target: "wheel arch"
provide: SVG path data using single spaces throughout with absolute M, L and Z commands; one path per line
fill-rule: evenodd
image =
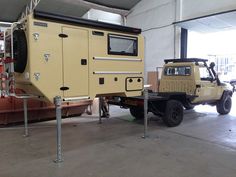
M 170 100 L 175 100 L 181 102 L 182 106 L 183 105 L 188 101 L 187 96 L 186 94 L 181 94 L 179 95 L 171 95 L 167 101 Z
M 229 95 L 232 97 L 233 93 L 231 90 L 224 90 L 222 95 L 221 99 L 226 96 Z

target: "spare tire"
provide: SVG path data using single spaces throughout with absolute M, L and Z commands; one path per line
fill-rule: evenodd
M 13 41 L 14 57 L 13 55 L 14 61 L 14 68 L 15 72 L 22 73 L 24 72 L 27 64 L 27 41 L 26 36 L 24 30 L 15 30 L 13 33 Z

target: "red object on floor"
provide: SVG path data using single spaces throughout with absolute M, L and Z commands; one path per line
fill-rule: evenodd
M 14 123 L 22 123 L 24 120 L 23 104 L 23 100 L 21 99 L 17 99 L 13 97 L 8 97 L 10 98 L 0 98 L 0 125 L 6 125 Z M 46 103 L 38 100 L 29 99 L 28 102 L 28 120 L 32 122 L 33 121 L 39 121 L 46 120 L 55 119 L 55 108 L 53 104 Z M 81 115 L 92 102 L 90 101 L 83 101 L 79 103 L 73 103 L 63 104 L 62 111 L 62 116 L 65 117 L 76 115 Z
M 5 98 L 0 98 L 0 125 L 6 125 L 16 123 L 23 123 L 24 119 L 23 99 L 18 99 L 14 97 L 9 97 Z M 35 121 L 39 121 L 55 119 L 55 108 L 54 104 L 47 103 L 39 100 L 34 99 L 30 99 L 27 101 L 28 109 L 28 118 L 29 122 Z M 92 101 L 88 100 L 89 101 L 83 101 L 75 103 L 64 103 L 62 106 L 62 116 L 65 117 L 80 115 L 85 112 L 88 106 L 92 104 Z M 16 92 L 18 94 L 24 93 L 23 92 L 17 89 Z
M 0 72 L 1 74 L 4 70 L 3 65 L 0 64 Z

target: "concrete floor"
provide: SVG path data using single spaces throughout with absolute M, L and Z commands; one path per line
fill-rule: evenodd
M 149 133 L 150 137 L 147 139 L 142 139 L 143 125 L 138 122 L 133 122 L 128 110 L 122 110 L 117 107 L 111 107 L 112 118 L 103 121 L 102 125 L 97 124 L 97 118 L 94 116 L 83 116 L 79 118 L 70 118 L 63 121 L 62 131 L 64 163 L 58 165 L 53 162 L 56 150 L 56 136 L 55 121 L 30 124 L 30 132 L 31 136 L 27 138 L 22 137 L 24 127 L 20 126 L 0 129 L 0 177 L 160 177 L 236 177 L 236 112 L 234 104 L 231 114 L 226 116 L 220 116 L 216 113 L 215 108 L 206 106 L 200 106 L 191 111 L 185 111 L 185 117 L 183 122 L 180 126 L 173 128 L 168 128 L 157 118 L 151 115 L 151 119 L 149 127 Z

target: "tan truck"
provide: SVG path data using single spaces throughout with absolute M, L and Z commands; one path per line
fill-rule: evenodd
M 221 83 L 217 76 L 216 72 L 214 70 L 214 63 L 211 63 L 209 67 L 207 64 L 207 60 L 201 59 L 192 58 L 190 59 L 177 59 L 165 60 L 165 64 L 163 67 L 162 75 L 160 81 L 159 93 L 149 93 L 148 108 L 148 112 L 151 112 L 162 117 L 163 120 L 166 125 L 171 127 L 179 125 L 183 119 L 183 108 L 188 109 L 193 109 L 195 105 L 204 104 L 215 106 L 219 114 L 227 114 L 230 112 L 232 104 L 231 98 L 233 93 L 233 89 L 231 85 L 225 83 Z M 121 98 L 118 104 L 119 105 L 126 108 L 129 108 L 131 115 L 137 119 L 141 119 L 144 117 L 143 104 L 144 97 L 142 95 L 141 97 L 125 98 Z

